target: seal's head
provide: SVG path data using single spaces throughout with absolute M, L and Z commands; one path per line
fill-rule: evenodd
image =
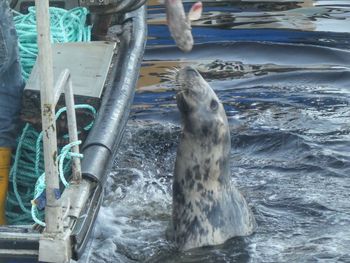
M 222 244 L 231 237 L 249 235 L 254 230 L 254 218 L 244 198 L 236 188 L 231 184 L 230 155 L 231 148 L 229 127 L 224 109 L 215 93 L 209 85 L 193 67 L 184 67 L 177 72 L 174 79 L 175 83 L 178 88 L 177 97 L 177 102 L 183 121 L 183 130 L 180 136 L 175 165 L 173 183 L 173 238 L 179 250 L 186 250 L 202 246 Z
M 223 106 L 215 93 L 207 82 L 202 77 L 197 70 L 190 66 L 186 66 L 178 71 L 175 77 L 175 83 L 178 89 L 176 98 L 178 107 L 184 123 L 184 131 L 194 134 L 199 137 L 207 137 L 213 133 L 222 131 L 226 131 L 229 129 L 222 129 L 222 126 L 227 126 L 227 120 Z M 218 135 L 211 138 L 218 139 L 219 133 Z

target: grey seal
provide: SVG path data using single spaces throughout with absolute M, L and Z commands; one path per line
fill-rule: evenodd
M 183 127 L 177 151 L 173 182 L 172 237 L 179 250 L 183 251 L 198 247 L 221 244 L 234 236 L 246 236 L 252 234 L 256 225 L 254 217 L 244 197 L 233 184 L 231 180 L 230 161 L 231 142 L 228 122 L 224 107 L 211 87 L 194 68 L 187 66 L 177 71 L 174 76 L 174 80 L 177 90 L 176 101 L 183 123 Z

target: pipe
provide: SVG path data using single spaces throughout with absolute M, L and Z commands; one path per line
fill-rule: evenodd
M 82 160 L 82 172 L 83 176 L 88 177 L 94 180 L 103 182 L 106 176 L 107 169 L 106 164 L 108 164 L 121 140 L 126 123 L 128 119 L 131 104 L 132 104 L 141 63 L 146 43 L 147 28 L 145 20 L 145 7 L 144 6 L 127 15 L 126 23 L 131 20 L 133 27 L 124 26 L 124 32 L 121 38 L 122 41 L 118 51 L 118 62 L 114 69 L 114 78 L 112 88 L 105 93 L 104 98 L 108 98 L 103 101 L 96 121 L 85 142 L 82 149 L 84 156 Z

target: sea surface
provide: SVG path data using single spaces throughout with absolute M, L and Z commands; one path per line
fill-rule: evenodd
M 166 24 L 164 6 L 157 1 L 150 1 L 148 9 L 149 36 L 140 79 L 131 114 L 119 152 L 105 189 L 105 197 L 88 250 L 81 262 L 146 262 L 150 263 L 193 262 L 350 262 L 350 0 L 324 0 L 243 1 L 203 1 L 204 11 L 202 18 L 192 24 L 195 45 L 192 52 L 184 53 L 178 50 L 170 36 Z M 168 69 L 190 64 L 198 69 L 216 92 L 223 103 L 229 120 L 232 140 L 231 160 L 232 182 L 242 191 L 252 209 L 258 224 L 256 232 L 249 237 L 234 238 L 219 246 L 202 248 L 182 253 L 176 251 L 173 244 L 165 239 L 165 231 L 171 219 L 172 198 L 171 193 L 173 171 L 181 126 L 181 122 L 176 105 L 174 86 L 167 80 Z M 184 0 L 187 11 L 194 2 Z

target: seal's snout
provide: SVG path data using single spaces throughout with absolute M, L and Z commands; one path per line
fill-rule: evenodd
M 188 76 L 186 77 L 198 77 L 199 75 L 198 71 L 192 67 L 191 66 L 187 66 L 183 69 L 184 73 Z
M 182 88 L 193 89 L 193 87 L 198 81 L 201 77 L 200 73 L 194 68 L 190 66 L 186 66 L 178 71 L 175 79 L 176 79 L 177 82 Z

